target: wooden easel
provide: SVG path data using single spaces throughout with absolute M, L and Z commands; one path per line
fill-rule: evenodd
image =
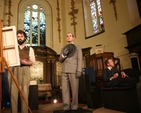
M 2 73 L 5 71 L 4 66 L 4 64 L 7 68 L 14 82 L 17 87 L 20 94 L 25 103 L 28 108 L 29 112 L 32 113 L 32 112 L 29 106 L 28 105 L 27 101 L 26 101 L 24 96 L 20 88 L 19 87 L 19 86 L 15 78 L 14 77 L 13 73 L 11 69 L 6 61 L 6 60 L 3 56 L 3 50 L 6 49 L 11 49 L 12 47 L 11 46 L 9 47 L 4 48 L 3 46 L 2 33 L 2 21 L 0 18 L 0 113 L 1 113 L 1 109 L 2 95 Z

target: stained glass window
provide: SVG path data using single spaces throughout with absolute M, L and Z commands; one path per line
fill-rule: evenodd
M 29 5 L 27 6 L 25 11 L 24 12 L 24 30 L 27 36 L 27 38 L 26 43 L 33 46 L 45 46 L 45 42 L 46 28 L 46 15 L 45 15 L 43 7 L 38 6 L 37 4 L 32 4 L 34 5 Z
M 102 13 L 101 0 L 82 0 L 83 2 L 84 19 L 85 25 L 85 34 L 86 38 L 89 38 L 101 33 L 105 31 L 104 28 L 103 16 Z
M 90 8 L 91 12 L 92 24 L 94 34 L 100 33 L 100 32 L 104 31 L 104 25 L 102 13 L 101 5 L 101 1 L 99 0 L 90 0 Z

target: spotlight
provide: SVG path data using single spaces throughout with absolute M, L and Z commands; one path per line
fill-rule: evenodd
M 54 98 L 53 103 L 57 103 L 57 100 L 55 99 Z

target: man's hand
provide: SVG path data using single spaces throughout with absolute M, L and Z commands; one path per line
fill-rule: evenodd
M 78 71 L 76 73 L 76 78 L 80 78 L 80 77 L 82 73 Z
M 116 73 L 111 77 L 110 76 L 110 80 L 112 80 L 118 77 L 119 75 L 120 74 Z
M 27 63 L 28 61 L 24 59 L 20 59 L 20 63 L 26 65 L 27 65 Z
M 24 59 L 20 59 L 20 63 L 27 66 L 32 66 L 33 64 L 33 62 L 29 60 L 24 60 L 26 59 L 22 60 Z
M 122 77 L 123 78 L 129 77 L 125 74 L 126 73 L 122 71 L 121 73 Z
M 117 74 L 116 72 L 113 77 L 116 78 L 119 76 L 118 72 Z
M 63 55 L 66 56 L 68 55 L 69 51 L 68 47 L 67 49 L 66 47 L 63 51 Z

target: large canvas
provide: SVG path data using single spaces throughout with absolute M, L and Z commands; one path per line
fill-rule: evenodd
M 16 28 L 15 26 L 11 26 L 9 27 L 3 27 L 2 29 L 2 33 L 3 47 L 3 54 L 9 66 L 16 66 L 20 65 L 20 61 L 18 48 L 17 37 L 16 32 Z

